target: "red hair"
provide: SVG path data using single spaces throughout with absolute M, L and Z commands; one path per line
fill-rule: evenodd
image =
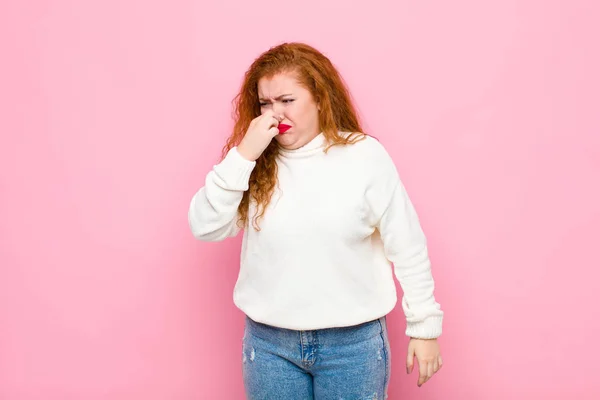
M 269 78 L 280 73 L 291 72 L 297 75 L 298 82 L 310 91 L 315 101 L 320 105 L 319 118 L 319 126 L 330 146 L 351 144 L 365 137 L 349 92 L 341 76 L 328 58 L 313 47 L 302 43 L 283 43 L 270 49 L 259 56 L 247 70 L 239 92 L 234 99 L 234 114 L 235 124 L 231 135 L 223 148 L 222 157 L 233 147 L 240 143 L 253 119 L 261 115 L 258 93 L 258 81 L 264 77 Z M 254 229 L 259 229 L 258 222 L 263 216 L 277 183 L 277 166 L 278 144 L 274 139 L 257 160 L 249 181 L 249 189 L 244 194 L 238 210 L 240 224 L 245 225 L 248 221 L 249 206 L 251 198 L 257 205 L 253 221 Z M 339 136 L 339 131 L 352 133 L 346 137 Z

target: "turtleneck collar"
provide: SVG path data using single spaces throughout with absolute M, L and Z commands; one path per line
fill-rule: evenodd
M 322 131 L 314 138 L 302 147 L 295 149 L 286 149 L 280 146 L 279 149 L 280 156 L 285 157 L 293 158 L 310 156 L 316 153 L 321 152 L 327 143 L 327 141 Z

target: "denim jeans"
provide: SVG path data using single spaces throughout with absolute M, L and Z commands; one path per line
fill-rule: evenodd
M 292 330 L 279 328 L 263 324 L 246 317 L 242 351 L 242 368 L 245 391 L 248 400 L 342 400 L 382 400 L 387 398 L 387 392 L 391 369 L 391 355 L 385 316 L 378 319 L 353 326 L 312 330 Z

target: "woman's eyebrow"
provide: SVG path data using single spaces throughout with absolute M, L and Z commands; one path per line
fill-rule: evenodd
M 283 94 L 275 98 L 275 100 L 279 100 L 284 97 L 287 96 L 292 96 L 292 94 Z M 266 101 L 271 99 L 269 98 L 264 98 L 260 97 L 259 100 L 262 101 Z

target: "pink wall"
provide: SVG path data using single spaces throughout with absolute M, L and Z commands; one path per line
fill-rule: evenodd
M 4 400 L 109 400 L 242 399 L 241 374 L 242 315 L 231 303 L 236 274 L 240 239 L 206 245 L 193 239 L 187 225 L 187 206 L 217 157 L 230 127 L 230 102 L 248 64 L 260 52 L 283 40 L 301 40 L 315 45 L 329 55 L 347 79 L 370 133 L 379 137 L 396 160 L 429 237 L 438 297 L 447 315 L 441 343 L 446 366 L 421 389 L 416 388 L 417 375 L 404 374 L 406 343 L 403 315 L 398 306 L 389 318 L 394 357 L 390 399 L 600 399 L 598 372 L 600 323 L 598 319 L 600 191 L 598 4 L 590 0 L 380 1 L 352 7 L 344 0 L 271 3 L 186 1 L 162 2 L 104 0 L 95 2 L 56 1 L 2 2 L 0 6 L 0 134 L 0 398 Z

